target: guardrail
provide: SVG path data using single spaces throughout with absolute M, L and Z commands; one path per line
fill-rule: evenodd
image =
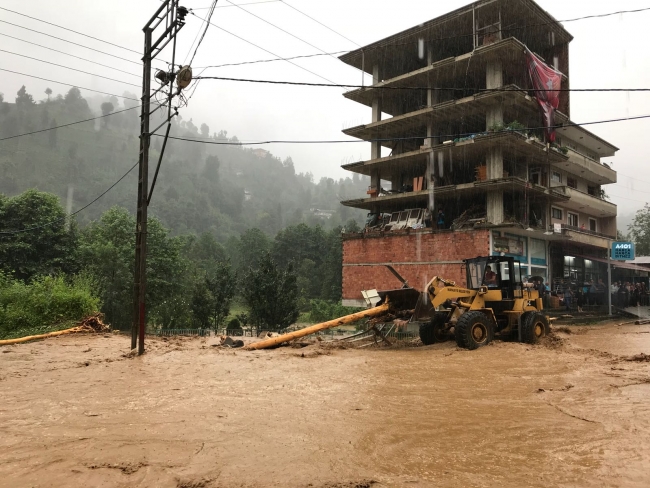
M 174 336 L 178 335 L 185 336 L 193 336 L 204 337 L 210 335 L 210 329 L 161 329 L 150 334 L 160 336 Z

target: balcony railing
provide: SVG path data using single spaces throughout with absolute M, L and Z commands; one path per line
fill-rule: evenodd
M 610 239 L 614 239 L 616 238 L 615 234 L 614 236 L 594 231 L 584 228 L 572 226 L 566 224 L 562 224 L 562 231 L 566 230 L 574 232 L 577 232 L 598 237 Z

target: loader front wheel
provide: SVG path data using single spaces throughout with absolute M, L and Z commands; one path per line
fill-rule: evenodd
M 522 318 L 522 329 L 521 334 L 522 342 L 530 344 L 535 344 L 548 334 L 550 329 L 549 322 L 546 316 L 540 313 L 533 313 L 529 314 L 525 314 L 528 316 Z
M 429 345 L 440 342 L 443 342 L 447 340 L 447 334 L 446 325 L 448 314 L 447 312 L 435 312 L 433 316 L 429 322 L 421 323 L 419 330 L 419 335 L 421 340 L 424 345 Z
M 471 350 L 487 345 L 493 340 L 494 332 L 492 321 L 484 313 L 476 311 L 471 311 L 463 314 L 459 319 L 455 328 L 455 337 L 458 346 Z

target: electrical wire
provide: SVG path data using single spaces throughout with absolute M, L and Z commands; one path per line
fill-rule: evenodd
M 438 138 L 457 138 L 475 135 L 478 133 L 459 133 L 457 134 L 443 134 L 428 136 L 417 136 L 386 138 L 366 139 L 340 140 L 275 140 L 248 142 L 222 142 L 211 140 L 186 138 L 173 136 L 169 136 L 169 138 L 183 141 L 216 145 L 222 145 L 241 146 L 250 145 L 283 144 L 336 144 L 397 141 L 418 140 L 424 140 Z M 560 125 L 552 126 L 552 128 L 558 129 L 570 127 L 575 127 L 636 120 L 645 119 L 650 119 L 650 115 L 644 115 L 642 116 L 630 117 L 597 121 L 582 123 L 571 123 Z M 517 129 L 517 131 L 506 129 L 490 132 L 490 136 L 502 133 L 506 133 L 547 129 L 546 125 L 545 126 L 533 127 Z M 162 135 L 154 134 L 158 136 L 163 137 Z
M 205 28 L 198 42 L 191 59 L 189 63 L 190 67 L 192 63 L 205 36 L 210 25 L 210 21 L 215 9 L 218 0 L 214 0 L 212 6 L 212 7 L 208 13 L 208 15 L 205 20 Z
M 137 161 L 133 166 L 114 183 L 98 196 L 90 202 L 78 210 L 58 219 L 53 220 L 44 224 L 40 225 L 12 231 L 0 231 L 0 235 L 13 235 L 31 231 L 41 229 L 65 220 L 78 214 L 92 205 L 104 196 L 122 181 L 138 164 Z
M 134 61 L 123 57 L 112 54 L 78 43 L 65 39 L 56 36 L 40 31 L 26 27 L 10 22 L 4 20 L 0 20 L 0 22 L 10 25 L 32 32 L 46 36 L 64 42 L 80 47 L 102 54 L 134 64 L 141 66 L 143 64 L 140 62 Z
M 32 75 L 3 68 L 0 68 L 0 71 L 4 71 L 10 73 L 37 79 L 66 86 L 79 88 L 88 91 L 105 95 L 112 96 L 123 99 L 136 101 L 140 102 L 140 99 L 131 97 L 125 97 L 125 96 L 97 90 L 84 87 L 77 85 L 72 84 Z
M 273 23 L 245 9 L 239 5 L 235 4 L 231 0 L 226 0 L 227 2 L 245 12 L 266 23 L 290 36 L 318 50 L 327 55 L 327 52 L 324 50 L 299 37 Z M 335 56 L 329 55 L 338 61 L 340 61 Z
M 208 76 L 199 76 L 193 78 L 198 80 L 205 79 L 254 83 L 318 87 L 351 88 L 355 88 L 397 90 L 422 90 L 445 91 L 465 91 L 469 90 L 477 92 L 498 92 L 521 91 L 528 91 L 527 89 L 517 88 L 519 89 L 505 87 L 497 88 L 457 87 L 402 87 L 380 86 L 369 86 L 346 84 L 330 84 L 301 82 L 262 80 L 224 77 Z M 553 92 L 650 92 L 650 88 L 572 88 L 568 89 L 551 89 L 546 91 Z
M 142 53 L 138 51 L 118 44 L 95 37 L 72 29 L 50 22 L 31 16 L 3 7 L 0 7 L 0 10 L 4 10 L 15 14 L 21 16 L 65 30 L 88 38 L 113 46 L 136 54 L 141 55 Z
M 14 39 L 19 41 L 62 54 L 84 61 L 117 71 L 133 76 L 140 77 L 141 75 L 119 69 L 112 66 L 107 65 L 85 58 L 78 56 L 46 46 L 16 37 L 0 32 L 0 35 Z
M 353 44 L 361 48 L 363 47 L 359 44 L 333 29 L 321 22 L 302 11 L 293 6 L 289 4 L 284 0 L 279 0 L 285 5 L 290 8 L 296 11 L 334 33 Z
M 288 60 L 326 56 L 336 55 L 349 52 L 347 51 L 336 51 L 338 52 L 324 53 L 319 53 L 307 55 L 301 55 L 283 58 L 279 58 L 262 60 L 250 61 L 235 63 L 230 63 L 218 65 L 213 65 L 202 67 L 195 68 L 205 70 L 211 68 L 219 68 L 224 67 L 245 65 L 252 64 L 264 63 Z M 277 1 L 282 1 L 280 0 L 274 0 Z
M 0 142 L 20 137 L 41 133 L 57 129 L 79 124 L 100 119 L 135 109 L 141 106 L 134 106 L 131 107 L 99 116 L 65 124 L 60 125 L 39 130 L 29 132 L 6 137 L 0 138 Z
M 18 53 L 2 49 L 0 49 L 0 52 L 2 52 L 18 56 L 20 57 L 37 61 L 55 66 L 67 69 L 89 75 L 124 84 L 137 87 L 140 87 L 140 85 L 108 77 L 85 71 L 52 62 Z
M 520 26 L 516 26 L 495 30 L 493 34 L 520 30 L 524 30 L 535 27 L 542 27 L 552 25 L 558 25 L 561 23 L 566 23 L 597 18 L 603 18 L 611 16 L 633 13 L 640 13 L 650 11 L 650 7 L 637 9 L 619 11 L 602 14 L 595 14 L 569 19 L 546 22 L 534 24 L 528 24 Z M 420 41 L 408 41 L 410 42 L 396 43 L 392 43 L 388 45 L 366 46 L 361 49 L 365 52 L 371 50 L 400 46 L 411 45 Z M 449 40 L 462 38 L 473 37 L 475 33 L 469 33 L 430 39 L 431 42 L 436 42 L 444 40 Z
M 270 3 L 274 3 L 282 1 L 283 0 L 267 0 L 263 1 L 261 1 L 245 3 L 238 4 L 244 6 L 248 5 L 252 5 Z M 192 10 L 206 10 L 212 8 L 210 7 L 201 7 L 197 8 L 193 8 Z M 233 6 L 235 5 L 224 5 L 220 6 L 215 7 L 217 8 L 228 8 Z
M 274 53 L 269 50 L 262 47 L 246 39 L 223 28 L 211 22 L 210 25 L 212 25 L 216 28 L 241 40 L 249 44 L 274 56 L 279 59 L 283 60 L 295 66 L 300 69 L 331 83 L 335 83 L 334 82 L 316 73 L 293 62 Z M 191 14 L 199 19 L 204 20 L 193 12 L 189 12 Z
M 538 24 L 531 24 L 518 27 L 515 29 L 525 29 L 531 27 L 535 27 L 553 25 L 563 22 L 571 22 L 588 19 L 605 17 L 628 13 L 638 13 L 650 10 L 650 7 L 640 9 L 624 11 L 620 11 L 609 13 L 582 17 Z M 295 59 L 299 57 L 282 58 L 278 57 L 273 60 L 265 60 L 251 61 L 243 63 L 237 63 L 226 65 L 209 66 L 211 67 L 232 66 L 240 64 L 252 64 L 291 59 Z M 322 53 L 317 53 L 303 57 L 315 56 L 348 54 L 355 51 L 338 51 L 340 52 Z M 462 34 L 464 35 L 451 36 L 432 39 L 434 41 L 446 40 L 473 36 L 473 34 Z M 387 46 L 367 46 L 361 48 L 365 51 L 384 48 Z M 416 41 L 405 43 L 394 43 L 389 46 L 396 46 L 411 45 Z M 282 1 L 287 5 L 283 0 L 271 0 L 274 1 Z M 191 9 L 195 11 L 200 9 Z M 509 30 L 515 30 L 514 27 Z M 224 7 L 231 7 L 229 5 Z

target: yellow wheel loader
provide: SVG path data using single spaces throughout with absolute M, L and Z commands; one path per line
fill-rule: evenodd
M 520 263 L 509 257 L 492 256 L 465 260 L 467 279 L 467 288 L 458 287 L 455 283 L 436 276 L 427 284 L 426 291 L 433 311 L 430 321 L 421 323 L 419 332 L 422 342 L 427 345 L 446 340 L 452 332 L 459 347 L 473 350 L 490 343 L 496 335 L 505 336 L 517 333 L 519 341 L 534 344 L 549 333 L 549 319 L 543 312 L 542 300 L 538 291 L 522 283 Z

